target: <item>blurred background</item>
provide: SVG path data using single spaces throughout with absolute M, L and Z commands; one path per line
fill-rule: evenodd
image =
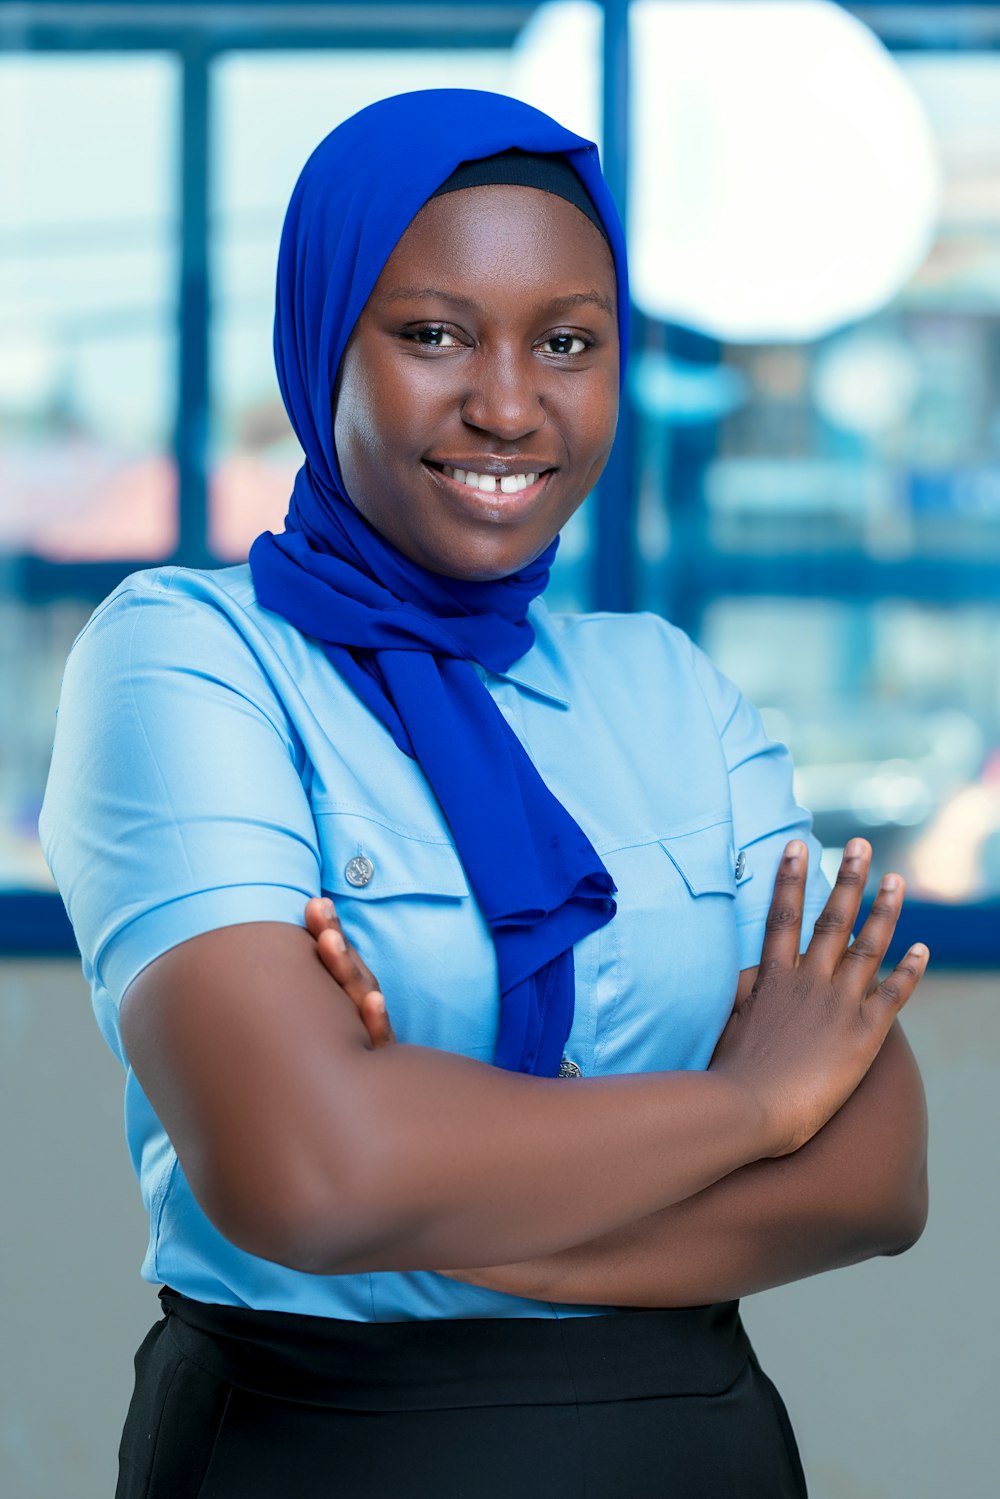
M 995 1493 L 997 1367 L 978 1305 L 1000 1249 L 989 1159 L 1000 1043 L 994 971 L 1000 963 L 1000 4 L 835 4 L 812 0 L 611 0 L 601 3 L 133 3 L 66 3 L 0 3 L 0 1098 L 5 1114 L 1 1193 L 19 1233 L 4 1235 L 0 1490 L 11 1499 L 95 1499 L 109 1493 L 132 1352 L 157 1308 L 136 1274 L 146 1234 L 120 1136 L 120 1083 L 90 1021 L 73 940 L 35 836 L 64 656 L 90 612 L 129 570 L 166 561 L 205 567 L 242 559 L 261 528 L 279 529 L 299 455 L 277 392 L 270 346 L 274 266 L 283 210 L 306 155 L 335 124 L 373 99 L 415 87 L 472 87 L 521 96 L 601 143 L 606 171 L 628 225 L 634 270 L 632 373 L 615 452 L 599 491 L 564 533 L 552 589 L 557 607 L 658 610 L 687 629 L 762 709 L 771 733 L 789 744 L 832 869 L 852 832 L 872 839 L 877 869 L 901 868 L 913 895 L 901 938 L 928 940 L 935 962 L 910 1024 L 931 1095 L 938 1168 L 931 1228 L 913 1254 L 753 1299 L 747 1317 L 793 1411 L 816 1499 L 984 1498 Z

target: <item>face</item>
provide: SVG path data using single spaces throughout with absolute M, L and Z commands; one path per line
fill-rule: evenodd
M 462 579 L 496 579 L 518 571 L 545 549 L 595 485 L 611 449 L 617 414 L 619 363 L 613 256 L 602 235 L 575 206 L 551 194 L 517 185 L 467 188 L 432 200 L 414 218 L 384 268 L 345 351 L 335 397 L 335 443 L 346 491 L 361 514 L 404 555 L 434 572 Z

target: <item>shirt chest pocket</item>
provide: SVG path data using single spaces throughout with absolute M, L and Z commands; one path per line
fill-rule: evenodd
M 723 895 L 735 897 L 738 887 L 752 877 L 745 860 L 734 848 L 731 825 L 727 820 L 690 832 L 658 840 L 659 845 L 681 877 L 690 895 L 695 898 L 708 895 Z
M 465 871 L 450 841 L 391 826 L 355 810 L 314 809 L 321 859 L 322 890 L 333 899 L 346 933 L 376 975 L 385 994 L 389 1011 L 399 1040 L 492 1060 L 498 1023 L 498 997 L 495 952 L 489 930 L 471 894 Z
M 737 857 L 729 820 L 608 852 L 603 857 L 619 888 L 619 909 L 602 949 L 599 988 L 601 992 L 595 1058 L 601 1071 L 656 1070 L 705 1067 L 731 1009 L 738 977 L 738 950 L 736 925 Z

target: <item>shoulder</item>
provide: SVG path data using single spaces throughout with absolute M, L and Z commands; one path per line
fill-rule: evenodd
M 291 691 L 265 663 L 281 653 L 262 622 L 243 568 L 205 574 L 170 568 L 133 573 L 100 605 L 75 643 L 65 671 L 39 831 L 45 856 L 59 886 L 87 961 L 118 999 L 139 969 L 166 948 L 210 928 L 253 919 L 299 921 L 304 898 L 318 887 L 315 830 L 304 785 L 308 758 L 287 706 Z
M 599 660 L 603 657 L 612 657 L 620 661 L 624 652 L 628 660 L 675 664 L 682 669 L 690 669 L 692 654 L 696 649 L 686 633 L 658 614 L 648 611 L 625 613 L 606 612 L 568 613 L 551 612 L 537 600 L 531 611 L 532 622 L 539 637 L 553 642 L 556 648 L 585 659 Z
M 256 604 L 248 568 L 204 572 L 168 567 L 132 573 L 99 605 L 73 644 L 64 669 L 42 825 L 51 826 L 53 806 L 79 794 L 84 779 L 94 786 L 129 779 L 148 798 L 177 790 L 166 782 L 166 769 L 176 762 L 187 786 L 192 785 L 195 765 L 203 779 L 211 761 L 221 764 L 239 748 L 245 757 L 266 752 L 272 740 L 295 765 L 302 759 L 301 746 L 288 712 L 285 680 L 295 669 L 285 659 L 280 645 L 254 617 L 265 613 Z
M 614 613 L 552 613 L 538 604 L 531 606 L 537 646 L 555 669 L 564 671 L 569 679 L 578 675 L 607 694 L 625 696 L 644 703 L 654 696 L 708 710 L 720 731 L 726 726 L 740 698 L 738 690 L 715 666 L 684 630 L 654 612 Z
M 570 671 L 584 671 L 592 678 L 603 675 L 609 680 L 644 681 L 652 671 L 657 677 L 690 676 L 699 653 L 687 633 L 653 612 L 618 613 L 608 612 L 574 613 L 551 613 L 539 599 L 531 607 L 530 618 L 535 631 L 537 650 L 547 657 L 553 666 Z
M 126 577 L 96 609 L 73 644 L 66 669 L 67 684 L 77 678 L 109 684 L 116 679 L 130 682 L 130 690 L 147 697 L 170 678 L 185 677 L 192 686 L 194 677 L 236 690 L 274 715 L 276 705 L 315 670 L 319 648 L 285 620 L 259 606 L 249 568 L 245 565 L 211 570 L 197 570 L 171 566 L 138 571 Z
M 248 567 L 237 567 L 210 571 L 170 567 L 136 571 L 127 576 L 96 608 L 74 642 L 73 651 L 99 637 L 109 647 L 120 646 L 143 626 L 158 624 L 184 634 L 197 633 L 200 628 L 210 635 L 219 621 L 227 619 L 238 624 L 240 615 L 257 607 Z

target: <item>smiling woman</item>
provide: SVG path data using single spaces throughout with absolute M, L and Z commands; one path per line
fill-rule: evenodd
M 613 439 L 628 312 L 624 243 L 594 148 L 536 111 L 501 96 L 447 91 L 400 96 L 363 111 L 322 141 L 302 171 L 287 212 L 278 265 L 274 352 L 284 401 L 304 452 L 283 532 L 258 537 L 247 568 L 137 573 L 99 608 L 69 658 L 41 834 L 84 954 L 100 1025 L 126 1070 L 126 1129 L 151 1219 L 145 1278 L 162 1283 L 163 1317 L 142 1344 L 122 1447 L 118 1499 L 375 1499 L 565 1499 L 707 1495 L 799 1499 L 805 1482 L 783 1405 L 757 1364 L 737 1314 L 741 1293 L 908 1246 L 926 1210 L 920 1079 L 894 1019 L 924 971 L 923 947 L 877 982 L 902 899 L 902 881 L 888 876 L 868 922 L 851 942 L 871 850 L 855 839 L 828 900 L 807 813 L 793 802 L 788 752 L 766 738 L 756 713 L 681 632 L 653 616 L 550 616 L 541 600 L 561 529 L 599 478 Z

